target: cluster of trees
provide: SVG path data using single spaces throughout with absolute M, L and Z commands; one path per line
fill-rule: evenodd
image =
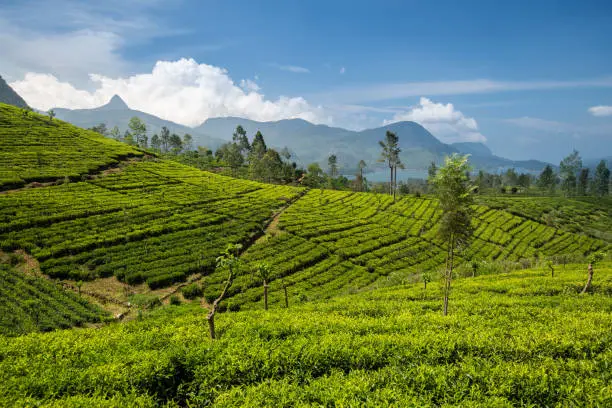
M 300 178 L 303 172 L 297 168 L 297 164 L 291 161 L 292 156 L 290 151 L 284 147 L 280 152 L 267 146 L 263 135 L 259 130 L 254 136 L 252 141 L 250 142 L 245 129 L 239 124 L 233 133 L 232 142 L 224 143 L 214 154 L 217 162 L 227 164 L 230 168 L 234 176 L 241 175 L 249 178 L 255 180 L 280 183 L 288 183 Z
M 578 151 L 574 150 L 571 154 L 564 158 L 560 163 L 558 173 L 549 165 L 546 166 L 537 179 L 537 186 L 553 195 L 559 186 L 561 191 L 565 196 L 607 196 L 610 192 L 610 170 L 608 169 L 605 161 L 601 160 L 592 176 L 589 168 L 583 167 L 583 163 Z
M 171 153 L 176 154 L 189 152 L 193 150 L 193 137 L 189 134 L 184 134 L 182 138 L 175 133 L 171 133 L 165 126 L 161 128 L 160 135 L 154 134 L 149 141 L 146 124 L 139 117 L 132 117 L 129 122 L 127 130 L 122 134 L 119 128 L 115 125 L 110 131 L 104 122 L 89 129 L 103 135 L 125 143 L 145 149 L 149 148 L 162 153 Z

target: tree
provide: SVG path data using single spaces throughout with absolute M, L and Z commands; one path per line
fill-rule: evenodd
M 608 169 L 604 160 L 601 160 L 597 166 L 595 170 L 594 179 L 594 191 L 596 195 L 600 197 L 608 195 L 609 193 L 610 170 Z
M 587 195 L 588 190 L 589 178 L 589 172 L 590 172 L 588 168 L 582 168 L 580 171 L 578 179 L 577 194 L 581 196 L 583 196 Z
M 429 166 L 428 169 L 428 180 L 431 180 L 436 176 L 437 172 L 437 167 L 435 161 L 431 161 Z
M 363 174 L 364 170 L 367 166 L 366 162 L 364 160 L 360 160 L 358 164 L 359 173 L 357 174 L 355 182 L 356 191 L 364 191 L 365 189 L 364 182 L 364 178 Z
M 556 177 L 551 165 L 547 165 L 542 171 L 539 176 L 537 184 L 542 190 L 547 190 L 551 193 L 553 193 L 555 189 L 556 181 Z
M 272 149 L 268 149 L 261 160 L 260 163 L 263 178 L 270 183 L 274 181 L 281 181 L 283 174 L 283 168 L 284 164 L 280 155 L 276 150 Z
M 108 132 L 107 127 L 105 123 L 101 123 L 98 125 L 94 126 L 91 128 L 89 129 L 104 136 L 106 136 Z
M 161 129 L 161 133 L 160 137 L 161 141 L 161 146 L 163 151 L 166 152 L 169 150 L 170 142 L 170 132 L 168 128 L 164 126 Z
M 380 159 L 378 160 L 381 162 L 386 162 L 390 169 L 390 175 L 389 194 L 392 195 L 394 194 L 394 171 L 399 152 L 398 143 L 398 138 L 395 133 L 388 130 L 386 132 L 386 136 L 384 141 L 379 141 L 379 144 L 382 150 Z
M 109 136 L 116 140 L 120 140 L 121 138 L 120 131 L 118 127 L 116 126 L 115 125 L 109 133 Z
M 174 133 L 170 136 L 169 141 L 169 146 L 171 149 L 175 154 L 179 153 L 182 148 L 182 139 L 176 134 Z
M 156 134 L 154 134 L 151 139 L 151 147 L 156 150 L 160 150 L 161 148 L 161 141 L 160 137 Z
M 183 142 L 183 149 L 186 151 L 191 151 L 193 148 L 193 139 L 191 135 L 187 133 L 185 135 L 184 133 L 182 144 Z
M 138 117 L 135 116 L 130 119 L 128 126 L 130 132 L 133 136 L 138 146 L 145 148 L 147 147 L 147 140 L 146 131 L 147 131 L 145 123 Z
M 233 134 L 233 142 L 237 144 L 242 154 L 248 153 L 250 151 L 251 147 L 248 140 L 247 134 L 244 128 L 239 124 Z
M 242 244 L 229 244 L 223 254 L 216 258 L 216 267 L 220 269 L 223 268 L 228 268 L 228 275 L 221 293 L 217 299 L 213 303 L 210 307 L 207 317 L 210 337 L 214 340 L 216 338 L 214 318 L 216 312 L 219 304 L 222 300 L 233 282 L 233 280 L 239 271 L 240 262 L 239 253 L 242 248 Z
M 338 173 L 337 161 L 337 157 L 335 154 L 331 154 L 328 158 L 328 164 L 330 177 L 336 177 Z
M 585 286 L 581 292 L 581 294 L 585 294 L 591 287 L 593 275 L 593 269 L 594 265 L 604 259 L 606 254 L 603 252 L 596 252 L 592 254 L 591 254 L 589 258 L 588 273 L 587 282 L 586 282 Z
M 134 138 L 132 134 L 127 130 L 126 130 L 123 137 L 123 142 L 129 145 L 135 145 L 136 143 Z
M 526 189 L 527 189 L 530 187 L 531 183 L 531 177 L 530 175 L 525 173 L 521 173 L 518 177 L 518 185 Z
M 56 114 L 54 110 L 52 109 L 51 109 L 47 111 L 47 114 L 49 118 L 49 121 L 51 121 L 55 118 Z
M 582 168 L 582 161 L 578 151 L 574 149 L 572 153 L 563 159 L 560 163 L 559 170 L 562 184 L 561 185 L 562 189 L 568 197 L 569 196 L 575 194 L 576 190 L 576 175 L 578 171 Z
M 311 163 L 307 168 L 307 173 L 302 180 L 302 184 L 309 187 L 320 187 L 324 180 L 323 171 L 318 163 Z
M 469 156 L 453 155 L 445 159 L 445 164 L 439 170 L 433 180 L 434 191 L 439 201 L 439 206 L 442 211 L 438 232 L 447 243 L 447 251 L 445 277 L 443 314 L 446 316 L 448 312 L 448 304 L 453 270 L 454 254 L 458 245 L 465 243 L 471 234 L 471 219 L 472 189 L 469 178 L 466 173 L 471 169 L 468 160 Z
M 241 153 L 239 146 L 235 143 L 229 143 L 226 147 L 223 153 L 223 158 L 226 163 L 230 166 L 233 175 L 236 175 L 236 171 L 244 164 L 244 158 Z
M 268 311 L 268 290 L 269 286 L 268 284 L 270 280 L 271 276 L 271 267 L 266 263 L 259 263 L 256 267 L 256 271 L 257 275 L 261 278 L 263 282 L 264 296 L 264 309 Z
M 509 168 L 504 175 L 504 180 L 506 185 L 512 186 L 516 186 L 518 183 L 518 175 L 515 170 L 514 168 Z

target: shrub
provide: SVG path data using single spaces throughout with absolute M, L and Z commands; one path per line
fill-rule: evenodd
M 203 295 L 203 291 L 202 286 L 196 283 L 192 283 L 192 284 L 187 285 L 182 288 L 181 291 L 184 297 L 191 300 L 201 296 Z
M 172 295 L 170 298 L 170 304 L 173 305 L 179 305 L 182 303 L 177 295 Z

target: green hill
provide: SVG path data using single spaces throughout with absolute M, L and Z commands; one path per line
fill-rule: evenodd
M 96 172 L 117 164 L 126 157 L 142 157 L 143 153 L 127 145 L 104 137 L 92 131 L 84 130 L 58 120 L 51 120 L 49 117 L 0 103 L 0 191 L 21 186 L 31 182 L 50 182 L 67 177 L 75 180 L 88 173 Z
M 164 308 L 139 321 L 96 329 L 74 330 L 0 340 L 0 406 L 102 407 L 205 406 L 459 406 L 482 407 L 538 406 L 610 406 L 612 402 L 612 331 L 612 264 L 597 267 L 592 295 L 577 295 L 585 279 L 585 265 L 571 265 L 558 270 L 554 278 L 541 268 L 497 275 L 455 280 L 451 301 L 451 315 L 442 317 L 441 285 L 435 281 L 424 290 L 420 284 L 377 290 L 287 309 L 225 313 L 216 320 L 221 339 L 209 341 L 203 308 L 188 306 Z

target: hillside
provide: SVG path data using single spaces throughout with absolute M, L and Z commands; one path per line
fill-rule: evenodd
M 558 270 L 554 278 L 541 268 L 455 280 L 448 317 L 441 316 L 441 284 L 433 281 L 424 291 L 421 283 L 383 289 L 285 309 L 220 314 L 217 324 L 221 339 L 209 341 L 203 309 L 198 306 L 174 306 L 154 312 L 138 321 L 96 329 L 74 330 L 14 338 L 0 338 L 0 406 L 107 407 L 200 406 L 236 407 L 287 406 L 459 406 L 482 407 L 540 406 L 610 406 L 612 402 L 612 371 L 608 368 L 612 355 L 612 264 L 598 265 L 593 295 L 577 295 L 585 280 L 585 265 L 569 265 Z
M 51 182 L 66 178 L 75 180 L 86 174 L 102 170 L 112 166 L 129 157 L 140 157 L 144 154 L 125 144 L 103 137 L 95 132 L 84 130 L 59 120 L 53 120 L 45 116 L 0 103 L 0 191 L 21 186 L 31 182 Z
M 261 296 L 251 270 L 258 261 L 272 264 L 271 296 L 273 302 L 278 302 L 283 282 L 304 300 L 325 298 L 370 286 L 394 277 L 406 278 L 439 268 L 444 262 L 444 245 L 436 235 L 439 212 L 435 199 L 407 196 L 395 202 L 387 195 L 319 190 L 264 184 L 217 175 L 172 162 L 157 159 L 129 147 L 61 122 L 37 115 L 23 116 L 21 110 L 3 105 L 4 130 L 2 142 L 8 149 L 0 171 L 15 171 L 15 165 L 5 165 L 39 155 L 44 158 L 29 177 L 20 173 L 23 181 L 46 181 L 69 174 L 71 178 L 47 185 L 40 184 L 0 194 L 0 249 L 6 252 L 25 250 L 39 262 L 41 272 L 51 277 L 75 282 L 83 279 L 85 290 L 101 293 L 119 303 L 126 304 L 131 293 L 154 293 L 166 296 L 187 280 L 204 284 L 208 299 L 218 293 L 225 271 L 215 269 L 215 258 L 231 243 L 243 243 L 245 266 L 229 294 L 232 309 L 257 305 Z M 515 261 L 562 255 L 578 258 L 608 245 L 605 241 L 546 225 L 543 219 L 475 205 L 474 240 L 460 253 L 460 261 Z M 17 129 L 34 129 L 26 138 Z M 533 200 L 528 207 L 538 207 L 538 200 Z
M 0 75 L 0 104 L 6 104 L 15 106 L 21 108 L 27 108 L 28 106 L 21 96 L 16 93 L 7 83 Z

